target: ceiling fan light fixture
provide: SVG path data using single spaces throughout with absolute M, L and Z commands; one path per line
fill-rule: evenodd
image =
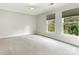
M 50 3 L 50 5 L 53 5 L 55 3 Z
M 32 7 L 29 9 L 33 10 L 36 8 Z

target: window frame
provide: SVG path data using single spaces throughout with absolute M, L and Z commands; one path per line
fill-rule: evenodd
M 78 36 L 77 35 L 73 35 L 73 34 L 66 34 L 66 33 L 64 33 L 64 17 L 62 17 L 62 23 L 63 23 L 63 27 L 62 28 L 63 28 L 63 35 L 65 35 L 65 36 L 73 36 L 73 37 L 79 37 L 79 35 Z M 71 22 L 71 23 L 76 23 L 76 22 Z M 79 17 L 78 18 L 79 19 Z M 78 23 L 79 24 L 79 22 Z M 75 15 L 76 16 L 76 15 Z M 78 15 L 77 16 L 78 16 Z M 70 17 L 70 16 L 69 16 Z M 69 23 L 69 22 L 68 23 Z M 79 26 L 79 25 L 78 26 Z

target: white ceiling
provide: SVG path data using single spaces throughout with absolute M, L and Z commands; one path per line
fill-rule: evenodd
M 37 15 L 45 12 L 50 10 L 51 9 L 60 7 L 66 5 L 66 2 L 65 4 L 63 3 L 55 3 L 52 5 L 49 4 L 51 3 L 42 3 L 34 4 L 30 3 L 32 4 L 26 3 L 0 3 L 0 9 L 7 10 L 15 12 L 25 13 L 26 14 L 33 15 Z M 33 10 L 30 8 L 34 7 L 34 9 Z

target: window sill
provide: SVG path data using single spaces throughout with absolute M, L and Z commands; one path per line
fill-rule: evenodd
M 46 32 L 49 34 L 55 34 L 55 32 Z
M 62 34 L 62 35 L 70 37 L 74 37 L 79 38 L 79 36 L 73 35 L 66 34 Z

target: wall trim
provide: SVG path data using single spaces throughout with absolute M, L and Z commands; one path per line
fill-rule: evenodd
M 14 37 L 22 36 L 27 35 L 32 35 L 30 34 L 25 33 L 21 34 L 11 35 L 0 37 L 0 39 L 4 39 Z

